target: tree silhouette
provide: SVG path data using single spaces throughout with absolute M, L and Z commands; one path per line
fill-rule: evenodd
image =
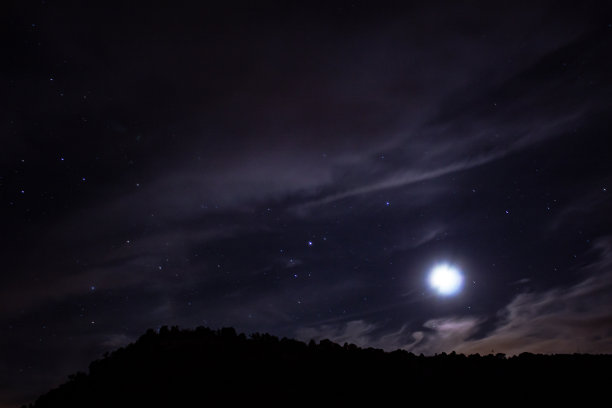
M 69 376 L 68 381 L 38 398 L 32 407 L 163 407 L 238 405 L 350 405 L 376 401 L 377 406 L 388 400 L 411 401 L 424 397 L 437 403 L 486 402 L 499 401 L 503 395 L 503 402 L 525 403 L 526 399 L 545 398 L 548 403 L 557 398 L 566 402 L 568 397 L 592 398 L 607 389 L 607 377 L 598 374 L 609 371 L 612 364 L 612 355 L 538 355 L 526 353 L 508 358 L 502 353 L 481 356 L 477 354 L 467 356 L 453 352 L 427 357 L 399 350 L 388 353 L 374 348 L 360 348 L 353 344 L 339 345 L 329 340 L 304 342 L 257 333 L 247 336 L 238 333 L 232 328 L 213 330 L 204 327 L 188 330 L 164 326 L 157 331 L 149 329 L 134 343 L 119 349 L 90 364 L 88 373 L 78 372 Z

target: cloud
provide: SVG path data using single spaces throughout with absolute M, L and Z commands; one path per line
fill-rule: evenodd
M 365 150 L 355 168 L 340 174 L 352 174 L 340 180 L 336 179 L 335 187 L 296 205 L 294 209 L 298 214 L 307 214 L 312 208 L 348 198 L 406 186 L 485 165 L 543 142 L 559 137 L 575 127 L 587 113 L 599 109 L 591 103 L 582 103 L 584 96 L 573 89 L 565 87 L 568 78 L 558 73 L 542 79 L 542 72 L 550 70 L 550 59 L 573 60 L 578 57 L 570 51 L 577 45 L 584 45 L 580 41 L 565 37 L 566 41 L 553 49 L 540 50 L 539 60 L 525 61 L 517 70 L 505 72 L 504 78 L 497 81 L 487 81 L 487 85 L 483 84 L 480 77 L 473 75 L 476 68 L 463 74 L 463 85 L 441 93 L 430 88 L 424 95 L 435 94 L 435 98 L 417 109 L 408 110 L 402 114 L 410 119 L 396 128 L 389 126 L 382 130 L 388 134 L 380 144 L 380 151 L 371 150 L 369 157 Z M 380 156 L 381 152 L 387 152 L 389 157 L 395 157 L 395 161 L 387 160 L 388 167 L 372 159 Z M 368 168 L 368 172 L 359 172 L 359 166 Z
M 477 316 L 454 316 L 430 319 L 423 324 L 423 330 L 410 332 L 405 325 L 397 330 L 386 331 L 378 325 L 361 320 L 350 321 L 339 325 L 325 325 L 297 330 L 297 337 L 306 340 L 311 338 L 317 340 L 327 338 L 340 343 L 348 342 L 363 346 L 379 347 L 386 350 L 403 349 L 416 353 L 431 354 L 454 351 L 466 354 L 504 353 L 508 355 L 515 355 L 523 352 L 542 353 L 612 353 L 612 299 L 609 295 L 612 290 L 612 237 L 598 241 L 597 248 L 601 254 L 601 260 L 583 269 L 591 276 L 567 288 L 555 288 L 548 291 L 518 294 L 499 314 L 501 319 L 496 328 L 482 337 L 476 337 L 487 319 Z
M 480 129 L 473 125 L 462 131 L 468 134 L 458 135 L 454 127 L 458 127 L 465 118 L 459 116 L 445 126 L 425 127 L 418 131 L 424 135 L 417 138 L 405 138 L 402 142 L 408 145 L 419 145 L 412 150 L 419 153 L 419 157 L 411 157 L 415 154 L 405 148 L 398 151 L 405 156 L 405 162 L 400 168 L 374 179 L 368 179 L 359 185 L 299 204 L 294 210 L 299 214 L 307 213 L 311 208 L 347 198 L 405 186 L 433 179 L 457 172 L 472 169 L 500 159 L 540 142 L 561 135 L 570 126 L 582 117 L 583 112 L 568 112 L 561 117 L 527 118 L 519 124 L 510 125 L 510 113 L 513 117 L 518 112 L 511 112 L 492 118 L 487 122 L 479 120 Z
M 102 341 L 101 346 L 106 347 L 112 350 L 114 350 L 120 347 L 123 347 L 136 340 L 135 336 L 128 336 L 124 334 L 120 334 L 114 333 L 116 334 L 111 334 L 107 335 L 105 339 Z
M 372 341 L 372 334 L 377 328 L 376 324 L 368 323 L 362 320 L 354 320 L 346 323 L 341 326 L 333 325 L 324 325 L 317 327 L 301 328 L 296 331 L 296 338 L 308 341 L 311 339 L 318 341 L 325 339 L 329 339 L 340 344 L 346 342 L 355 344 L 359 346 L 374 346 L 375 342 Z
M 586 188 L 573 196 L 572 200 L 566 205 L 560 208 L 550 223 L 550 227 L 552 231 L 559 231 L 562 227 L 566 227 L 574 220 L 580 220 L 588 216 L 592 217 L 595 212 L 608 212 L 609 200 L 609 196 L 604 189 L 606 184 L 605 179 L 601 179 L 597 188 L 592 188 L 597 183 L 589 183 Z
M 180 230 L 176 228 L 141 238 L 132 239 L 129 243 L 124 241 L 103 252 L 99 251 L 99 247 L 93 243 L 82 249 L 72 266 L 56 267 L 51 261 L 47 266 L 46 274 L 31 281 L 27 287 L 18 289 L 6 284 L 0 291 L 0 316 L 9 315 L 17 310 L 29 309 L 55 301 L 60 301 L 68 297 L 86 296 L 91 290 L 117 290 L 129 288 L 137 288 L 146 290 L 163 291 L 179 290 L 181 286 L 187 283 L 168 283 L 174 281 L 164 269 L 165 264 L 162 260 L 166 248 L 173 246 L 173 257 L 182 256 L 187 257 L 193 244 L 204 245 L 212 241 L 226 239 L 244 232 L 246 229 L 233 226 L 222 228 L 194 229 L 190 231 Z M 199 265 L 183 266 L 179 270 L 183 277 L 197 276 L 197 282 L 201 283 L 209 276 L 201 272 L 205 268 Z M 67 248 L 80 244 L 63 237 L 55 243 L 59 245 L 56 251 L 62 253 L 68 252 Z M 186 281 L 193 284 L 193 278 Z
M 470 353 L 486 353 L 492 350 L 509 354 L 518 354 L 522 352 L 547 353 L 571 353 L 575 352 L 596 353 L 612 353 L 612 298 L 608 295 L 612 289 L 612 240 L 607 238 L 598 242 L 597 247 L 602 255 L 600 261 L 587 267 L 583 271 L 591 276 L 586 279 L 568 288 L 557 288 L 542 292 L 526 293 L 519 294 L 502 311 L 503 321 L 493 332 L 480 339 L 469 339 L 479 322 L 473 321 L 473 327 L 465 331 L 465 335 L 450 346 L 459 352 Z M 434 328 L 423 347 L 433 346 L 440 337 L 444 335 L 444 330 Z M 436 323 L 436 319 L 425 323 L 430 326 Z M 447 319 L 447 322 L 457 322 L 461 319 Z

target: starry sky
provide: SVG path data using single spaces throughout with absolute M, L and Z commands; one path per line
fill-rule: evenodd
M 422 354 L 456 351 L 466 353 L 612 353 L 612 234 L 611 199 L 612 18 L 602 2 L 425 2 L 421 3 L 346 1 L 281 5 L 271 2 L 159 2 L 70 2 L 50 1 L 11 1 L 2 4 L 2 63 L 0 67 L 0 404 L 24 403 L 111 350 L 137 339 L 147 329 L 165 325 L 231 327 L 243 332 L 263 332 L 305 340 L 324 338 L 391 350 L 399 348 Z M 439 263 L 460 269 L 465 282 L 457 295 L 441 296 L 428 285 L 428 273 Z

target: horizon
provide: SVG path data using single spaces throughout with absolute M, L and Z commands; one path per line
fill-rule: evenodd
M 319 344 L 260 334 L 247 337 L 230 327 L 215 331 L 199 326 L 195 331 L 164 327 L 157 332 L 149 329 L 137 342 L 91 362 L 87 373 L 79 372 L 69 376 L 69 381 L 39 397 L 30 408 L 97 406 L 162 406 L 230 402 L 237 404 L 276 403 L 301 396 L 312 403 L 336 401 L 353 404 L 366 398 L 394 400 L 407 391 L 405 384 L 411 384 L 407 390 L 425 395 L 443 387 L 451 393 L 445 393 L 451 401 L 489 401 L 497 392 L 464 394 L 460 391 L 476 384 L 482 389 L 494 389 L 500 382 L 517 390 L 509 400 L 519 404 L 526 397 L 551 399 L 550 391 L 563 388 L 564 392 L 551 397 L 565 400 L 569 397 L 578 397 L 585 401 L 598 400 L 605 389 L 605 379 L 599 374 L 607 368 L 612 360 L 612 355 L 548 355 L 525 353 L 509 358 L 501 353 L 485 355 L 441 354 L 427 357 L 402 350 L 391 352 L 322 340 Z

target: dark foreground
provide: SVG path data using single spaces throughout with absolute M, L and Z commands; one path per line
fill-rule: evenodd
M 391 404 L 405 406 L 443 403 L 489 405 L 525 404 L 579 401 L 584 403 L 605 395 L 606 402 L 612 376 L 612 355 L 535 355 L 526 353 L 516 357 L 443 354 L 432 357 L 419 356 L 403 351 L 387 353 L 374 349 L 362 349 L 352 345 L 341 346 L 326 340 L 316 344 L 256 334 L 249 337 L 238 335 L 232 328 L 215 331 L 201 327 L 194 330 L 164 329 L 157 333 L 150 330 L 134 343 L 90 364 L 89 373 L 72 374 L 68 382 L 38 398 L 32 407 L 163 407 L 240 405 L 259 406 L 330 405 L 345 406 L 352 404 L 382 406 Z

